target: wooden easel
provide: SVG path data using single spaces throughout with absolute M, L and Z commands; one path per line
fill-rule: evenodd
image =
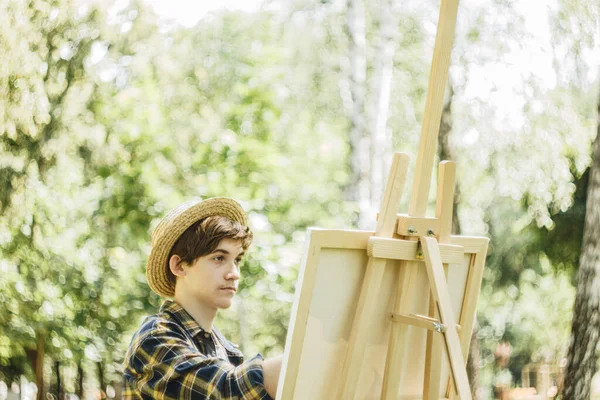
M 426 210 L 457 14 L 458 0 L 442 0 L 423 124 L 408 214 L 397 214 L 409 164 L 409 155 L 398 153 L 394 156 L 375 231 L 309 229 L 289 326 L 284 359 L 276 398 L 280 400 L 329 399 L 341 400 L 386 399 L 471 399 L 465 363 L 468 352 L 489 238 L 451 235 L 455 173 L 455 163 L 447 161 L 440 162 L 435 217 L 426 217 Z
M 399 203 L 401 191 L 405 178 L 409 157 L 405 154 L 396 153 L 394 158 L 382 205 L 375 236 L 369 239 L 368 255 L 369 259 L 353 324 L 345 362 L 342 372 L 340 399 L 353 399 L 365 349 L 361 344 L 367 341 L 375 304 L 386 264 L 389 259 L 401 260 L 395 304 L 390 317 L 394 323 L 390 334 L 381 399 L 397 399 L 404 337 L 408 326 L 428 329 L 425 364 L 425 380 L 422 399 L 439 399 L 442 361 L 443 352 L 447 355 L 452 379 L 447 391 L 447 397 L 454 397 L 454 388 L 459 399 L 471 399 L 465 364 L 469 341 L 461 340 L 459 333 L 460 328 L 451 305 L 443 258 L 449 258 L 440 251 L 440 243 L 446 244 L 444 248 L 446 254 L 453 251 L 461 252 L 460 248 L 448 244 L 451 230 L 455 171 L 455 163 L 446 161 L 441 163 L 439 169 L 438 198 L 435 218 L 396 215 L 395 209 Z M 411 273 L 415 270 L 406 264 L 417 259 L 424 260 L 431 292 L 428 316 L 407 313 L 411 306 Z M 472 325 L 463 327 L 463 337 L 470 339 Z M 474 313 L 475 303 L 471 301 L 470 308 L 462 313 Z M 408 247 L 410 241 L 418 241 L 417 246 Z
M 398 398 L 403 342 L 409 325 L 428 329 L 425 362 L 425 378 L 423 390 L 423 399 L 431 400 L 439 398 L 443 353 L 447 355 L 451 378 L 446 391 L 446 397 L 470 400 L 471 396 L 465 363 L 472 326 L 458 326 L 452 307 L 440 245 L 450 243 L 455 181 L 455 166 L 453 162 L 445 161 L 439 164 L 436 216 L 432 218 L 425 216 L 431 179 L 434 157 L 442 112 L 445 87 L 447 79 L 458 6 L 458 0 L 442 0 L 431 71 L 414 181 L 407 215 L 396 215 L 405 181 L 409 158 L 406 154 L 395 153 L 380 211 L 375 236 L 369 239 L 368 253 L 369 257 L 341 376 L 339 399 L 354 399 L 364 355 L 363 343 L 367 341 L 373 313 L 387 259 L 401 260 L 394 310 L 390 317 L 394 323 L 391 329 L 381 399 L 394 400 Z M 415 258 L 424 260 L 431 292 L 428 316 L 408 314 L 411 300 L 411 273 L 415 269 L 406 267 L 408 262 L 414 262 Z M 418 241 L 416 255 L 408 252 L 407 241 Z M 474 313 L 475 302 L 465 296 L 467 313 Z

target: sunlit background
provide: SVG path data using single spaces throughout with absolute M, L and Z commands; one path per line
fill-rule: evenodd
M 122 356 L 142 318 L 156 311 L 162 301 L 147 288 L 144 270 L 151 232 L 165 212 L 187 198 L 223 196 L 237 198 L 249 213 L 256 241 L 243 267 L 241 287 L 233 307 L 220 315 L 216 325 L 248 355 L 276 355 L 283 351 L 306 227 L 373 229 L 392 152 L 406 151 L 416 156 L 440 2 L 429 0 L 281 0 L 261 1 L 121 0 L 0 0 L 0 399 L 120 397 Z M 600 5 L 576 0 L 461 0 L 438 150 L 441 158 L 458 161 L 455 233 L 490 236 L 491 242 L 478 309 L 469 372 L 478 399 L 544 399 L 556 397 L 565 370 L 582 242 L 592 140 L 596 137 L 600 60 Z M 435 183 L 428 211 L 435 209 Z M 407 211 L 408 196 L 404 196 L 400 212 Z M 599 380 L 591 389 L 600 398 Z M 349 12 L 349 4 L 359 4 L 358 12 Z

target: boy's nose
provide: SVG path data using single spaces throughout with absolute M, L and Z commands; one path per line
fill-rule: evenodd
M 239 280 L 240 278 L 239 268 L 235 267 L 229 271 L 226 276 L 226 279 L 229 280 Z

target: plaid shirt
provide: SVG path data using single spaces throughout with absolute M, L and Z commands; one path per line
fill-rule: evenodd
M 264 386 L 262 363 L 262 357 L 259 355 L 244 363 L 243 356 L 237 347 L 225 339 L 214 327 L 211 333 L 204 331 L 192 317 L 177 303 L 166 300 L 158 314 L 148 317 L 134 335 L 124 361 L 124 399 L 220 399 L 225 400 L 258 399 L 271 399 Z

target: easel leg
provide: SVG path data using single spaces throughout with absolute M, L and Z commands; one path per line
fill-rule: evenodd
M 442 354 L 444 351 L 444 339 L 439 333 L 432 331 L 427 331 L 427 340 L 425 366 L 423 396 L 423 400 L 436 400 L 440 398 L 441 380 L 441 370 L 443 359 Z M 435 300 L 430 295 L 429 316 L 433 318 L 439 319 L 439 316 L 436 311 Z
M 342 367 L 339 392 L 338 398 L 349 400 L 354 399 L 365 352 L 365 345 L 369 338 L 371 323 L 371 318 L 375 309 L 376 303 L 387 262 L 386 259 L 369 258 L 352 327 L 347 353 Z M 380 210 L 380 217 L 377 225 L 376 236 L 383 237 L 390 237 L 394 236 L 397 210 L 404 184 L 409 161 L 409 156 L 405 154 L 395 153 Z
M 448 243 L 450 240 L 450 234 L 452 230 L 453 208 L 453 203 L 455 187 L 455 179 L 456 163 L 448 161 L 442 161 L 439 165 L 436 210 L 436 216 L 440 221 L 439 231 L 437 235 L 439 243 Z M 423 400 L 431 400 L 439 398 L 441 385 L 441 371 L 443 360 L 442 354 L 444 346 L 444 338 L 436 332 L 428 331 L 427 338 L 427 350 L 425 364 L 425 374 Z M 429 306 L 429 316 L 439 320 L 436 303 L 432 295 L 430 295 Z M 447 265 L 444 265 L 445 276 L 448 276 Z
M 438 245 L 436 238 L 421 237 L 421 244 L 423 249 L 426 268 L 431 288 L 431 292 L 438 310 L 440 321 L 446 328 L 443 335 L 451 372 L 458 395 L 461 400 L 472 400 L 466 369 L 466 367 L 456 327 L 456 321 L 452 307 L 450 296 Z
M 398 396 L 403 357 L 405 356 L 402 351 L 404 348 L 404 343 L 409 325 L 393 323 L 391 327 L 387 357 L 381 397 L 382 400 L 396 400 Z M 419 266 L 408 262 L 401 262 L 398 280 L 399 281 L 394 308 L 394 313 L 401 314 L 408 314 L 410 310 L 414 296 L 414 285 L 411 284 L 414 278 L 414 274 Z

